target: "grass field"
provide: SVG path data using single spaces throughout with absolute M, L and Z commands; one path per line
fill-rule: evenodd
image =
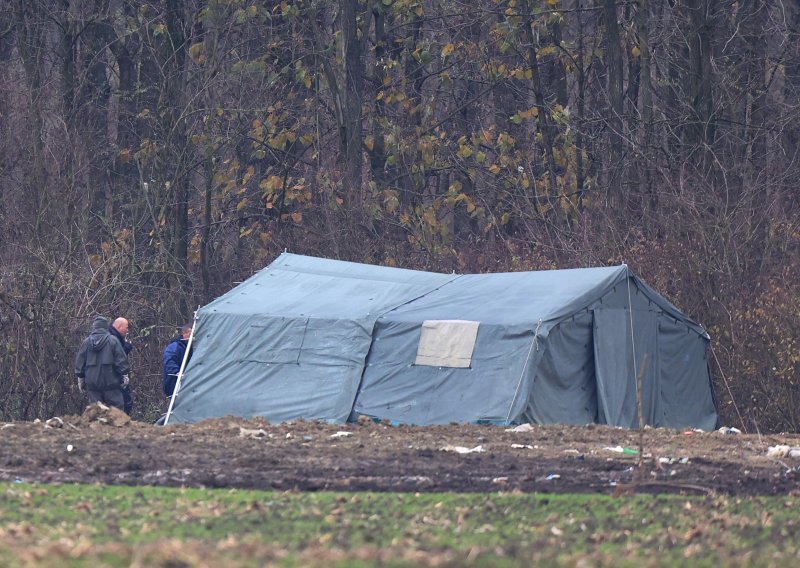
M 533 564 L 597 566 L 687 565 L 696 566 L 794 566 L 800 564 L 800 518 L 796 497 L 729 498 L 714 497 L 510 494 L 302 493 L 85 485 L 35 485 L 0 483 L 0 566 L 295 566 L 529 566 Z

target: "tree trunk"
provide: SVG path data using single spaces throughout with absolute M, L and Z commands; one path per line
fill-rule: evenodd
M 608 131 L 608 157 L 607 199 L 610 206 L 619 205 L 622 198 L 621 178 L 623 169 L 621 162 L 623 154 L 622 119 L 624 98 L 623 81 L 623 68 L 616 0 L 603 0 L 603 18 L 605 25 L 605 53 L 607 72 L 607 86 L 608 102 L 606 118 L 606 124 Z
M 349 210 L 362 203 L 364 198 L 362 188 L 362 167 L 363 163 L 362 152 L 362 97 L 364 77 L 364 65 L 358 33 L 357 17 L 359 0 L 340 0 L 341 9 L 344 55 L 344 73 L 342 121 L 340 125 L 340 150 L 344 163 L 344 181 L 349 202 Z
M 686 78 L 688 85 L 687 90 L 691 112 L 687 133 L 687 142 L 690 147 L 689 151 L 697 145 L 706 145 L 713 142 L 714 136 L 712 83 L 714 75 L 711 63 L 711 48 L 712 30 L 710 13 L 713 8 L 715 0 L 686 0 L 689 17 L 688 44 L 689 72 Z
M 547 168 L 549 194 L 546 198 L 546 202 L 551 203 L 558 199 L 558 190 L 556 182 L 556 171 L 553 153 L 554 136 L 549 117 L 549 110 L 546 106 L 537 55 L 532 16 L 533 10 L 529 0 L 525 0 L 524 6 L 527 16 L 524 23 L 526 38 L 528 43 L 527 62 L 532 72 L 532 79 L 537 111 L 537 119 L 542 138 L 542 142 Z
M 651 67 L 651 53 L 649 35 L 649 20 L 650 16 L 648 0 L 638 0 L 636 16 L 635 20 L 638 39 L 640 86 L 640 110 L 641 124 L 639 140 L 640 146 L 639 172 L 640 176 L 639 195 L 647 210 L 654 210 L 657 205 L 657 195 L 652 186 L 652 157 L 653 113 Z

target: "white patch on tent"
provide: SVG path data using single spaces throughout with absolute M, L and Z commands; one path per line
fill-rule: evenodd
M 422 325 L 421 332 L 415 364 L 431 366 L 457 368 L 466 368 L 470 367 L 478 330 L 480 322 L 461 320 L 425 320 Z

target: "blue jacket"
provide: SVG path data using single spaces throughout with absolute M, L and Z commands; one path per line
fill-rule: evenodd
M 188 341 L 179 336 L 172 339 L 166 348 L 163 355 L 163 365 L 162 388 L 165 395 L 172 396 L 176 385 L 178 375 L 187 347 Z

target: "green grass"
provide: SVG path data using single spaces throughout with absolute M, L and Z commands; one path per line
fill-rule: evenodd
M 4 483 L 0 485 L 0 566 L 316 566 L 529 566 L 533 564 L 609 566 L 676 565 L 707 566 L 765 565 L 792 566 L 800 563 L 800 502 L 792 497 L 731 498 L 715 497 L 504 494 L 288 493 L 235 490 L 209 490 L 87 485 L 36 485 Z

